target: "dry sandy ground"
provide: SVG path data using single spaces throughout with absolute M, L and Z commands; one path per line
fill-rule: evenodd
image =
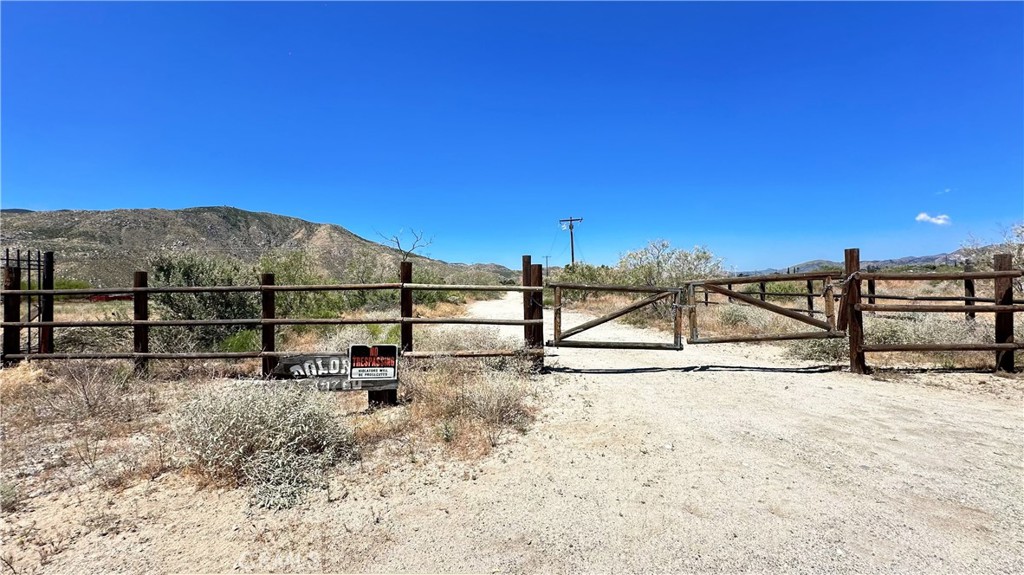
M 547 362 L 554 372 L 541 378 L 546 407 L 527 435 L 510 437 L 486 459 L 468 463 L 428 454 L 398 453 L 339 471 L 328 492 L 320 491 L 298 508 L 282 512 L 249 511 L 243 492 L 197 488 L 191 479 L 170 475 L 117 494 L 99 491 L 53 495 L 6 519 L 14 525 L 66 536 L 68 542 L 42 569 L 51 572 L 627 572 L 873 572 L 1024 573 L 1024 416 L 1020 381 L 983 374 L 921 374 L 882 379 L 853 375 L 789 359 L 776 346 L 692 346 L 681 352 L 554 350 Z M 605 340 L 668 341 L 669 336 L 615 324 L 594 333 Z M 522 299 L 476 303 L 473 315 L 516 318 Z M 566 313 L 565 326 L 577 324 L 583 317 Z

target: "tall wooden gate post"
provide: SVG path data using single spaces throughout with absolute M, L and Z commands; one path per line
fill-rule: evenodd
M 41 274 L 41 288 L 44 290 L 54 290 L 54 252 L 45 252 L 43 256 L 43 268 Z M 39 349 L 40 353 L 53 353 L 54 349 L 53 344 L 53 326 L 44 326 L 40 328 L 39 337 Z M 40 320 L 43 322 L 52 322 L 54 315 L 54 296 L 50 294 L 40 296 Z
M 858 248 L 850 248 L 845 250 L 845 270 L 847 284 L 844 291 L 847 306 L 848 336 L 850 351 L 850 367 L 852 373 L 864 374 L 868 371 L 865 360 L 865 355 L 862 348 L 864 341 L 862 312 L 857 308 L 860 304 L 861 280 L 856 276 L 860 268 L 860 256 Z
M 21 337 L 21 327 L 4 327 L 3 332 L 2 346 L 3 366 L 13 365 L 18 360 L 10 360 L 7 356 L 20 353 Z M 21 294 L 8 294 L 3 295 L 3 322 L 20 322 Z M 3 290 L 21 290 L 21 271 L 19 267 L 11 267 L 9 265 L 4 267 Z
M 133 318 L 136 322 L 148 320 L 148 292 L 143 290 L 148 287 L 148 275 L 146 271 L 135 271 L 133 279 L 133 285 L 136 289 L 133 293 Z M 133 351 L 137 354 L 149 353 L 149 326 L 135 324 L 133 328 Z M 148 369 L 148 359 L 138 356 L 133 359 L 136 372 L 143 373 Z
M 276 292 L 271 289 L 263 289 L 260 291 L 261 297 L 261 318 L 265 320 L 276 318 Z M 276 345 L 275 338 L 276 328 L 273 323 L 261 322 L 261 352 L 276 352 Z M 269 378 L 278 364 L 278 357 L 264 356 L 262 360 L 262 374 L 264 378 Z M 261 273 L 260 280 L 260 286 L 275 286 L 275 275 L 271 273 Z
M 1013 343 L 1014 337 L 1014 320 L 1012 311 L 995 312 L 995 343 Z M 994 281 L 994 292 L 995 305 L 1013 306 L 1012 277 L 996 277 Z M 996 367 L 997 371 L 1014 372 L 1014 350 L 996 350 Z M 994 271 L 1009 271 L 1013 269 L 1012 254 L 996 254 L 994 258 Z
M 402 318 L 413 318 L 413 291 L 403 285 L 400 292 L 400 314 Z M 400 342 L 402 351 L 413 351 L 413 325 L 410 323 L 403 323 L 401 327 L 401 334 Z M 403 284 L 411 284 L 413 281 L 413 269 L 412 262 L 408 261 L 403 261 L 400 265 L 400 282 Z
M 542 322 L 531 326 L 532 330 L 530 348 L 543 350 L 544 344 L 543 307 L 543 265 L 534 263 L 531 267 L 531 286 L 536 287 L 538 289 L 529 293 L 531 300 L 531 308 L 530 319 L 538 320 Z M 541 354 L 534 357 L 534 368 L 541 371 L 544 367 L 544 356 Z
M 402 286 L 400 290 L 400 316 L 404 319 L 413 318 L 413 290 L 406 285 L 413 283 L 413 271 L 412 262 L 408 261 L 400 261 L 399 279 Z M 368 405 L 372 408 L 397 405 L 398 401 L 397 389 L 393 390 L 371 390 L 367 392 Z M 403 321 L 400 325 L 400 346 L 401 353 L 412 352 L 414 347 L 413 332 L 413 323 Z
M 532 286 L 532 267 L 531 263 L 532 259 L 530 255 L 522 255 L 522 286 L 527 287 Z M 523 313 L 524 319 L 532 319 L 532 293 L 528 291 L 523 291 Z M 526 347 L 531 347 L 532 335 L 532 326 L 526 325 L 524 328 L 524 340 Z

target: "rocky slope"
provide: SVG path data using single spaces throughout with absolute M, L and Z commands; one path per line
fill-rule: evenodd
M 400 260 L 401 254 L 395 249 L 364 239 L 337 225 L 314 223 L 295 218 L 262 212 L 252 212 L 230 207 L 199 207 L 179 210 L 137 209 L 102 211 L 65 210 L 32 212 L 20 210 L 4 210 L 0 217 L 0 248 L 54 251 L 58 277 L 85 280 L 96 286 L 128 286 L 133 270 L 145 269 L 147 261 L 155 255 L 193 251 L 214 255 L 230 256 L 254 263 L 264 254 L 277 250 L 309 252 L 330 276 L 341 278 L 352 259 L 370 257 L 384 262 Z M 453 264 L 414 256 L 415 261 L 443 278 L 474 278 L 491 283 L 516 276 L 516 272 L 494 264 Z

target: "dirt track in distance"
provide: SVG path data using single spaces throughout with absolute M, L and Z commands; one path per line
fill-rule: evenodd
M 1024 572 L 1024 419 L 1021 380 L 976 373 L 908 375 L 892 381 L 856 375 L 788 358 L 775 346 L 691 346 L 680 352 L 553 350 L 547 361 L 553 372 L 541 378 L 545 408 L 527 435 L 512 437 L 480 462 L 406 461 L 350 473 L 297 509 L 247 514 L 243 494 L 236 491 L 195 490 L 186 479 L 169 478 L 130 489 L 106 507 L 111 516 L 135 519 L 135 530 L 93 530 L 55 558 L 49 571 L 127 571 L 614 572 L 799 571 Z M 671 336 L 613 323 L 594 330 L 592 338 L 667 342 Z M 505 299 L 473 304 L 472 316 L 520 318 L 521 296 L 514 294 Z M 586 318 L 565 313 L 566 327 Z M 69 496 L 51 504 L 75 506 Z

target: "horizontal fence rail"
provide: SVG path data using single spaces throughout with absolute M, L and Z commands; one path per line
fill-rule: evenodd
M 841 327 L 848 327 L 851 370 L 855 373 L 869 373 L 865 354 L 873 352 L 995 352 L 996 370 L 1014 372 L 1014 352 L 1024 349 L 1024 342 L 1015 342 L 1013 332 L 1014 314 L 1024 311 L 1024 302 L 1013 299 L 1012 279 L 1024 277 L 1024 270 L 1013 268 L 1012 256 L 1008 254 L 995 254 L 991 271 L 904 273 L 865 271 L 859 270 L 859 249 L 847 249 L 845 271 L 848 278 L 842 297 L 842 316 Z M 994 314 L 994 343 L 951 342 L 920 344 L 866 344 L 862 312 L 875 313 L 895 312 L 916 313 L 963 313 L 966 320 L 972 321 L 978 313 Z M 909 281 L 913 282 L 962 281 L 964 285 L 964 296 L 940 296 L 880 294 L 875 293 L 877 281 Z M 993 297 L 977 297 L 975 279 L 993 279 Z M 876 300 L 924 302 L 941 302 L 936 305 L 919 304 L 876 304 Z M 866 280 L 868 289 L 865 295 L 860 288 Z M 942 302 L 963 302 L 959 305 L 950 305 Z
M 146 370 L 148 360 L 233 359 L 263 359 L 263 375 L 269 378 L 280 358 L 306 352 L 282 352 L 275 349 L 276 328 L 280 326 L 397 325 L 401 327 L 401 355 L 406 358 L 523 356 L 532 358 L 537 368 L 543 368 L 543 341 L 542 267 L 531 263 L 529 256 L 524 256 L 523 285 L 479 285 L 416 283 L 412 281 L 412 262 L 401 262 L 399 282 L 360 284 L 276 285 L 274 274 L 262 274 L 260 285 L 216 286 L 149 286 L 147 272 L 136 272 L 132 288 L 53 289 L 52 281 L 21 290 L 19 268 L 5 267 L 3 297 L 3 365 L 21 360 L 90 359 L 131 359 L 139 370 Z M 276 317 L 276 293 L 310 293 L 357 290 L 362 291 L 395 290 L 399 292 L 400 317 L 366 318 L 325 317 L 295 318 Z M 416 291 L 487 292 L 522 292 L 524 296 L 524 314 L 522 319 L 498 319 L 455 317 L 426 318 L 414 316 L 413 295 Z M 263 314 L 258 318 L 170 319 L 149 319 L 149 298 L 150 294 L 193 294 L 197 293 L 252 293 L 260 299 Z M 236 352 L 150 352 L 150 328 L 232 326 L 258 328 L 260 332 L 260 350 Z M 413 325 L 455 325 L 522 326 L 524 330 L 524 349 L 505 349 L 413 351 Z M 22 329 L 52 330 L 56 328 L 130 328 L 133 332 L 133 351 L 81 352 L 62 352 L 49 346 L 38 350 L 25 349 L 19 340 Z M 55 321 L 52 316 L 55 296 L 126 296 L 132 301 L 133 315 L 132 319 Z M 20 311 L 23 298 L 39 297 L 46 310 L 41 318 L 21 318 Z M 396 390 L 370 390 L 371 402 L 394 403 L 397 399 Z

